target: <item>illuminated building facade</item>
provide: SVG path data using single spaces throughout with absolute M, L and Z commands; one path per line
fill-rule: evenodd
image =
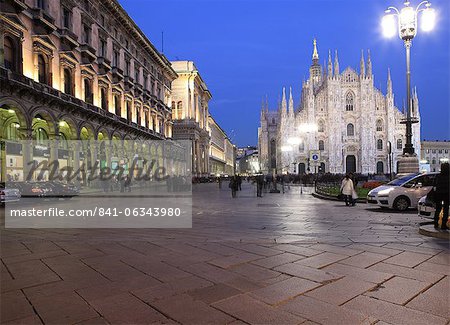
M 309 70 L 309 79 L 303 82 L 300 102 L 296 110 L 291 90 L 288 98 L 283 87 L 282 100 L 277 111 L 269 111 L 267 100 L 263 105 L 261 112 L 261 125 L 258 131 L 260 162 L 262 171 L 268 173 L 275 169 L 279 173 L 285 172 L 296 173 L 320 172 L 341 173 L 355 172 L 364 174 L 389 173 L 389 144 L 391 148 L 392 172 L 397 172 L 397 163 L 403 152 L 406 129 L 402 123 L 407 115 L 395 107 L 391 78 L 388 72 L 386 96 L 374 86 L 371 57 L 369 51 L 366 63 L 362 53 L 359 73 L 349 66 L 341 72 L 336 51 L 333 65 L 330 52 L 326 68 L 320 65 L 316 41 L 314 40 L 312 63 Z M 418 94 L 414 89 L 412 117 L 416 122 L 413 126 L 413 145 L 420 153 L 420 118 Z M 313 162 L 312 155 L 319 158 Z
M 110 141 L 128 139 L 133 140 L 172 139 L 172 81 L 178 77 L 170 63 L 152 44 L 119 4 L 117 0 L 2 0 L 0 51 L 0 138 L 10 140 L 57 140 L 61 151 L 67 151 L 67 141 L 78 139 Z M 70 154 L 58 154 L 56 150 L 56 155 L 62 160 L 70 159 Z M 20 170 L 20 166 L 13 163 L 8 168 Z M 5 178 L 5 166 L 2 166 L 2 178 Z M 16 160 L 20 165 L 20 156 Z
M 172 67 L 179 77 L 172 82 L 172 106 L 173 128 L 173 139 L 178 140 L 191 140 L 193 152 L 192 157 L 192 174 L 195 176 L 206 176 L 210 174 L 209 167 L 210 137 L 209 130 L 209 112 L 208 103 L 212 96 L 195 65 L 192 61 L 172 61 Z
M 210 114 L 208 120 L 209 118 L 210 140 L 209 167 L 210 174 L 219 175 L 234 175 L 235 155 L 235 147 L 225 132 L 214 119 Z

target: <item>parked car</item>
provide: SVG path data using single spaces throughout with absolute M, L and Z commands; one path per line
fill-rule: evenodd
M 432 201 L 427 199 L 427 197 L 426 195 L 421 198 L 420 199 L 418 203 L 418 214 L 425 217 L 429 217 L 434 218 L 435 207 L 435 203 Z
M 428 199 L 427 200 L 427 196 L 424 196 L 419 200 L 418 205 L 418 214 L 421 216 L 428 217 L 432 219 L 434 218 L 435 210 L 436 210 L 434 202 Z
M 13 187 L 7 186 L 6 187 L 5 183 L 0 183 L 0 205 L 4 205 L 5 203 L 16 202 L 20 200 L 21 196 L 19 189 Z
M 410 208 L 417 208 L 419 199 L 428 193 L 432 189 L 435 178 L 438 173 L 426 173 L 424 174 L 416 173 L 414 174 L 409 174 L 396 179 L 384 185 L 378 187 L 372 190 L 368 193 L 367 200 L 368 203 L 375 204 L 383 208 L 392 208 L 400 211 L 404 211 Z
M 68 184 L 54 181 L 56 182 L 49 182 L 48 181 L 47 186 L 51 188 L 51 194 L 47 196 L 57 198 L 71 198 L 75 196 L 79 195 L 80 189 L 76 186 L 72 184 Z
M 16 182 L 10 183 L 12 187 L 13 186 L 19 190 L 21 194 L 21 196 L 25 198 L 30 197 L 44 197 L 48 195 L 51 190 L 47 187 L 43 186 L 44 182 L 32 182 L 26 181 L 24 182 Z

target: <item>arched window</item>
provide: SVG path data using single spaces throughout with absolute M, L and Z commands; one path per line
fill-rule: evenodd
M 85 78 L 84 79 L 84 92 L 85 102 L 92 104 L 93 102 L 93 96 L 91 88 L 91 82 L 89 79 Z
M 66 68 L 64 70 L 64 92 L 67 94 L 72 95 L 72 75 L 70 69 Z
M 115 114 L 119 116 L 121 116 L 121 105 L 120 96 L 116 94 L 115 96 L 114 94 L 114 100 Z
M 45 59 L 43 55 L 39 53 L 38 58 L 38 80 L 40 83 L 47 84 L 47 67 Z
M 305 148 L 304 142 L 301 142 L 299 145 L 299 152 L 304 152 Z
M 436 164 L 436 159 L 434 158 L 433 157 L 432 162 L 433 165 Z
M 68 141 L 66 135 L 64 133 L 60 132 L 59 135 L 59 148 L 68 150 Z
M 177 105 L 177 117 L 175 118 L 179 119 L 182 119 L 183 109 L 182 101 L 179 101 Z
M 382 139 L 378 139 L 377 142 L 377 150 L 383 150 L 383 141 Z
M 107 110 L 108 108 L 108 103 L 106 91 L 105 87 L 100 89 L 101 103 L 101 108 Z
M 376 131 L 383 131 L 383 121 L 379 119 L 378 121 L 377 119 L 376 126 Z
M 14 122 L 13 122 L 9 124 L 6 130 L 6 140 L 17 140 L 19 139 L 18 134 L 18 129 L 20 126 L 18 123 Z
M 48 135 L 46 131 L 42 128 L 38 128 L 36 131 L 35 138 L 36 136 L 36 140 L 38 143 L 42 143 L 47 140 L 48 140 Z
M 402 139 L 397 139 L 397 149 L 400 150 L 403 148 Z
M 346 111 L 353 111 L 354 109 L 354 97 L 352 92 L 348 92 L 346 96 Z
M 318 132 L 325 132 L 325 126 L 323 121 L 321 119 L 318 123 Z
M 319 142 L 319 150 L 323 151 L 324 149 L 324 142 L 325 141 L 321 140 Z
M 354 125 L 351 123 L 350 122 L 347 126 L 347 136 L 354 136 Z
M 17 51 L 13 41 L 10 37 L 5 37 L 4 40 L 4 66 L 8 69 L 9 69 L 14 72 L 18 72 L 17 55 Z
M 384 165 L 382 161 L 378 161 L 376 166 L 377 174 L 383 174 L 384 172 Z

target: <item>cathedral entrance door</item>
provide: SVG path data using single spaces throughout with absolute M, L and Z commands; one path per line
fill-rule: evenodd
M 304 163 L 299 163 L 298 168 L 298 174 L 302 175 L 306 173 L 306 167 Z
M 353 155 L 348 155 L 346 158 L 346 173 L 350 173 L 351 172 L 355 173 L 356 171 L 356 157 Z

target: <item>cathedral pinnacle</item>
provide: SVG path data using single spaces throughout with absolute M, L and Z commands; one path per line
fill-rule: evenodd
M 287 112 L 287 108 L 286 95 L 285 87 L 283 87 L 282 96 L 281 108 L 281 112 L 284 116 Z
M 392 96 L 392 83 L 391 79 L 390 68 L 388 68 L 388 72 L 387 89 L 387 94 L 388 96 Z
M 361 50 L 361 54 L 360 67 L 360 73 L 363 78 L 365 75 L 365 65 L 364 56 L 364 52 L 365 51 Z
M 317 49 L 317 42 L 315 38 L 314 37 L 313 44 L 314 47 L 312 59 L 314 60 L 318 60 L 319 58 L 318 52 Z
M 332 63 L 331 54 L 331 50 L 329 50 L 328 61 L 328 76 L 331 77 L 332 77 L 333 70 Z
M 335 49 L 335 54 L 334 71 L 334 76 L 337 77 L 338 77 L 340 73 L 339 70 L 338 52 L 337 49 L 336 51 Z
M 289 115 L 294 115 L 294 106 L 292 92 L 292 87 L 290 87 L 289 98 Z
M 371 60 L 370 49 L 368 49 L 368 53 L 367 68 L 367 74 L 370 78 L 372 75 L 372 64 Z

